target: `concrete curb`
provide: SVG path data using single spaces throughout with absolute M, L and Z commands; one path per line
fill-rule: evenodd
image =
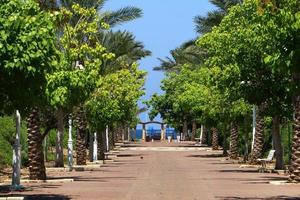
M 270 181 L 269 184 L 274 185 L 300 185 L 297 183 L 293 183 L 286 181 Z
M 70 182 L 74 182 L 74 179 L 56 179 L 40 180 L 33 180 L 25 179 L 21 179 L 21 184 L 28 183 L 63 183 Z M 11 182 L 9 181 L 11 180 L 8 180 L 4 182 L 8 183 Z
M 76 171 L 95 171 L 100 170 L 100 169 L 103 164 L 99 165 L 101 164 L 96 164 L 94 165 L 77 165 L 73 166 L 73 170 Z
M 46 168 L 46 172 L 68 172 L 69 170 L 69 168 L 62 168 L 48 167 L 50 168 Z
M 23 197 L 0 197 L 0 200 L 22 200 L 25 198 Z

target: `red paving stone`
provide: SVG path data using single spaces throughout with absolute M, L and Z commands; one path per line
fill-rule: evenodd
M 115 162 L 101 167 L 99 171 L 81 172 L 62 172 L 49 174 L 50 177 L 71 178 L 75 178 L 74 182 L 67 183 L 39 184 L 27 184 L 26 186 L 30 191 L 13 194 L 25 196 L 29 199 L 84 199 L 115 200 L 193 200 L 222 199 L 239 200 L 254 199 L 258 200 L 265 199 L 289 199 L 291 200 L 300 199 L 300 185 L 271 185 L 268 181 L 281 180 L 285 180 L 287 177 L 266 173 L 258 173 L 256 169 L 246 168 L 239 168 L 239 165 L 231 163 L 217 156 L 221 152 L 201 151 L 198 150 L 188 151 L 149 151 L 145 150 L 128 150 L 122 151 Z M 191 144 L 176 144 L 156 143 L 157 142 L 133 146 L 146 146 L 151 147 L 155 146 L 159 148 L 169 146 L 171 150 L 179 146 L 188 146 Z M 0 195 L 12 195 L 8 193 L 4 194 Z

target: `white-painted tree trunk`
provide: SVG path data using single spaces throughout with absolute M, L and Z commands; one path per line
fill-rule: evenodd
M 20 188 L 20 184 L 21 168 L 21 150 L 20 137 L 20 133 L 21 117 L 19 112 L 17 109 L 16 114 L 16 137 L 13 152 L 13 169 L 12 182 L 12 186 L 15 190 L 16 189 Z

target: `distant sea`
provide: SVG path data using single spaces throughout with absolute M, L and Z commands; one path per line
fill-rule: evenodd
M 152 129 L 147 129 L 146 131 L 146 135 L 152 137 L 160 137 L 161 133 L 161 129 L 156 129 L 150 128 Z M 170 136 L 174 139 L 176 139 L 177 135 L 177 133 L 174 129 L 168 128 L 166 130 L 166 140 L 168 136 Z M 142 139 L 142 129 L 137 129 L 136 132 L 136 139 Z M 135 135 L 133 131 L 131 132 L 132 138 L 134 138 L 134 134 Z

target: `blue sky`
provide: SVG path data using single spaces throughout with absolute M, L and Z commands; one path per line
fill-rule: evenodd
M 115 29 L 127 30 L 131 32 L 135 35 L 137 40 L 143 42 L 148 50 L 152 51 L 152 56 L 144 59 L 140 62 L 140 68 L 146 70 L 148 73 L 146 85 L 146 94 L 142 99 L 149 99 L 152 94 L 156 92 L 161 94 L 160 83 L 164 76 L 163 72 L 156 72 L 152 70 L 154 67 L 159 65 L 157 58 L 163 58 L 169 55 L 169 51 L 177 47 L 184 42 L 196 37 L 195 28 L 193 21 L 194 16 L 199 15 L 206 15 L 207 12 L 213 9 L 213 7 L 208 0 L 189 0 L 185 1 L 181 0 L 108 0 L 103 10 L 115 10 L 122 7 L 129 6 L 133 6 L 141 8 L 144 14 L 142 18 L 133 21 L 117 27 Z M 140 117 L 142 122 L 148 120 L 148 116 L 147 113 L 142 113 Z

